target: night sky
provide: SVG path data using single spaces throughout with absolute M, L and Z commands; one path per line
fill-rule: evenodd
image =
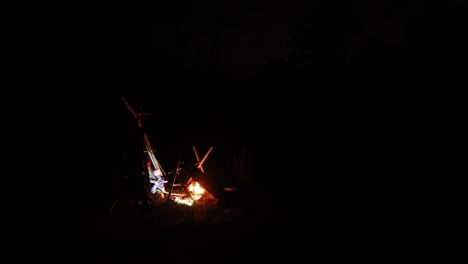
M 369 1 L 312 1 L 308 4 L 294 1 L 289 4 L 219 4 L 213 12 L 206 6 L 192 5 L 160 8 L 151 16 L 35 16 L 10 18 L 7 32 L 13 42 L 7 56 L 8 92 L 3 97 L 8 103 L 9 126 L 14 128 L 11 135 L 13 167 L 9 175 L 29 190 L 11 194 L 11 200 L 27 204 L 33 203 L 24 197 L 30 194 L 37 198 L 34 203 L 54 204 L 30 210 L 37 213 L 46 210 L 50 215 L 79 214 L 81 221 L 87 222 L 87 216 L 99 212 L 105 205 L 110 171 L 114 170 L 135 129 L 135 122 L 119 97 L 123 94 L 136 109 L 154 114 L 142 121 L 161 160 L 170 168 L 180 159 L 193 159 L 191 145 L 197 145 L 202 153 L 213 145 L 212 166 L 219 166 L 234 152 L 246 147 L 254 155 L 259 187 L 272 197 L 278 197 L 275 187 L 278 179 L 286 182 L 288 190 L 306 185 L 300 192 L 311 200 L 313 211 L 326 216 L 318 222 L 324 224 L 357 212 L 381 220 L 370 221 L 373 225 L 399 223 L 383 232 L 388 235 L 404 225 L 403 214 L 412 219 L 410 225 L 417 226 L 414 236 L 426 236 L 426 228 L 434 229 L 438 236 L 453 231 L 433 227 L 436 220 L 446 224 L 453 218 L 460 220 L 463 216 L 455 208 L 467 201 L 455 176 L 467 171 L 461 160 L 464 154 L 458 139 L 464 135 L 466 109 L 461 91 L 466 88 L 466 30 L 462 27 L 467 4 L 463 1 L 451 1 L 438 5 L 417 1 L 397 5 L 390 1 L 374 4 Z M 278 221 L 303 223 L 307 221 L 291 208 Z M 41 182 L 30 186 L 30 170 L 41 176 Z M 288 202 L 277 201 L 276 206 L 287 206 Z M 372 216 L 367 212 L 378 207 Z

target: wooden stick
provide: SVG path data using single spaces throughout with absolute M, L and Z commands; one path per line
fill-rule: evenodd
M 196 158 L 197 161 L 199 162 L 200 161 L 199 156 L 194 145 L 192 145 Z
M 202 167 L 202 165 L 210 153 L 213 149 L 213 146 L 210 147 L 210 148 L 202 160 L 202 161 L 199 162 L 198 167 L 200 170 Z

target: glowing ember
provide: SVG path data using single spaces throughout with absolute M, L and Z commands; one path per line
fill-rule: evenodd
M 203 194 L 205 193 L 205 189 L 203 187 L 202 188 L 198 182 L 192 182 L 188 187 L 188 189 L 190 193 L 194 200 L 196 200 L 200 199 Z

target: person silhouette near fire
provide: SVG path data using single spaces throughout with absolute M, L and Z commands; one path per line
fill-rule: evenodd
M 151 194 L 152 193 L 157 199 L 157 197 L 164 198 L 164 194 L 166 193 L 164 185 L 167 181 L 164 181 L 162 177 L 162 173 L 160 169 L 156 169 L 152 171 L 150 171 Z

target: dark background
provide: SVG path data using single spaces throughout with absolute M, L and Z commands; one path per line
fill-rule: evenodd
M 41 239 L 45 232 L 61 237 L 80 237 L 97 216 L 107 209 L 110 180 L 134 130 L 134 121 L 120 99 L 123 93 L 135 108 L 154 113 L 143 122 L 160 158 L 169 169 L 180 159 L 192 157 L 192 145 L 199 147 L 201 154 L 214 145 L 210 163 L 220 166 L 237 150 L 245 148 L 254 156 L 256 187 L 262 191 L 262 199 L 270 210 L 265 226 L 281 226 L 279 234 L 287 235 L 295 232 L 309 238 L 320 237 L 324 247 L 339 248 L 341 242 L 354 235 L 362 238 L 360 246 L 369 247 L 381 243 L 392 244 L 396 237 L 404 245 L 436 250 L 443 255 L 466 242 L 466 229 L 457 227 L 463 222 L 466 203 L 465 186 L 461 182 L 467 166 L 461 161 L 467 152 L 464 146 L 465 120 L 466 58 L 465 1 L 446 1 L 438 5 L 419 1 L 396 4 L 391 1 L 374 4 L 369 1 L 312 1 L 312 3 L 201 6 L 197 5 L 159 7 L 154 15 L 128 16 L 30 16 L 13 17 L 8 20 L 8 51 L 5 70 L 8 82 L 3 97 L 8 103 L 9 152 L 9 180 L 13 180 L 15 189 L 5 184 L 14 214 L 9 215 L 15 228 L 14 239 Z

